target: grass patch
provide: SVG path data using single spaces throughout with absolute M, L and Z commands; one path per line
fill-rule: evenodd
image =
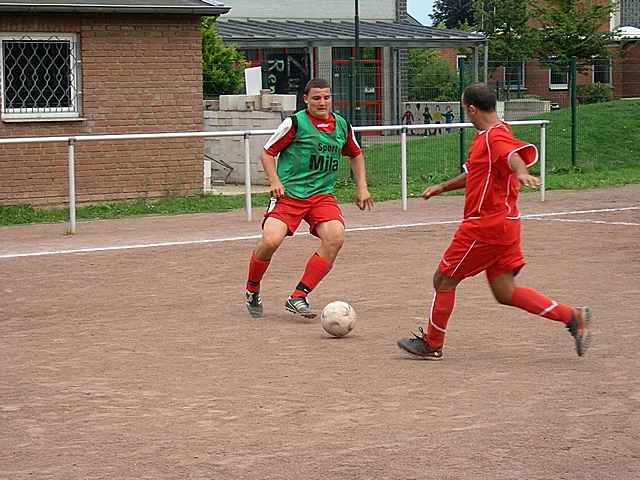
M 222 212 L 244 208 L 244 196 L 197 195 L 197 196 L 167 198 L 152 201 L 139 200 L 128 202 L 116 202 L 97 205 L 79 206 L 76 215 L 78 220 L 101 219 L 110 219 L 146 215 L 169 215 L 193 213 Z M 547 176 L 547 190 L 570 190 L 627 185 L 640 183 L 640 164 L 613 170 L 602 170 L 582 171 L 578 169 L 569 169 Z M 11 225 L 41 223 L 56 223 L 68 220 L 68 210 L 64 208 L 35 208 L 30 205 L 0 206 L 0 225 Z M 370 190 L 376 202 L 400 199 L 401 186 L 399 182 L 382 185 L 371 185 Z M 346 180 L 337 185 L 336 194 L 340 203 L 351 203 L 354 198 L 355 186 Z M 418 197 L 427 186 L 443 179 L 433 177 L 425 181 L 413 180 L 408 184 L 408 196 Z M 265 209 L 269 200 L 268 194 L 253 194 L 252 205 L 257 209 Z M 463 194 L 461 190 L 451 194 Z

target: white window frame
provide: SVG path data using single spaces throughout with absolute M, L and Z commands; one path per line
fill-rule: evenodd
M 526 90 L 526 81 L 525 83 L 526 75 L 526 62 L 523 60 L 521 63 L 521 85 L 509 85 L 509 90 Z M 503 79 L 504 85 L 507 85 L 506 72 L 507 74 L 507 66 L 503 66 Z
M 569 72 L 566 72 L 566 83 L 558 84 L 556 84 L 552 83 L 552 66 L 550 66 L 549 69 L 549 89 L 552 90 L 568 90 L 569 84 Z
M 595 77 L 596 70 L 594 65 L 592 63 L 592 84 L 599 84 L 607 86 L 613 86 L 613 71 L 612 58 L 593 57 L 593 60 L 596 61 L 608 60 L 609 74 L 609 83 L 601 82 L 596 82 Z
M 459 75 L 459 61 L 461 58 L 466 60 L 468 58 L 467 55 L 456 55 L 456 71 Z
M 76 120 L 80 119 L 81 97 L 81 85 L 80 52 L 78 35 L 73 33 L 62 33 L 0 32 L 0 117 L 4 122 L 19 121 L 30 121 L 37 120 L 41 121 Z M 17 109 L 5 109 L 5 63 L 3 41 L 28 41 L 30 40 L 40 40 L 63 41 L 70 42 L 69 66 L 71 89 L 75 94 L 70 95 L 70 107 L 38 108 L 31 112 L 21 112 Z

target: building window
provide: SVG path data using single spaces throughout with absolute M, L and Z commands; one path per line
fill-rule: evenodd
M 460 66 L 460 62 L 461 60 L 465 62 L 466 62 L 467 58 L 467 56 L 465 55 L 456 55 L 456 71 L 459 75 Z
M 238 51 L 244 55 L 246 59 L 249 63 L 251 67 L 260 66 L 262 62 L 261 50 L 257 49 L 238 49 Z
M 593 79 L 593 83 L 598 83 L 608 85 L 612 85 L 612 62 L 610 58 L 595 58 L 592 62 Z
M 333 60 L 351 60 L 354 53 L 352 47 L 334 47 L 332 50 L 332 56 Z
M 566 66 L 551 65 L 549 71 L 549 88 L 553 90 L 568 89 L 569 79 L 569 73 Z
M 0 39 L 0 70 L 2 118 L 6 120 L 13 119 L 49 119 L 71 117 L 80 117 L 80 67 L 78 42 L 75 35 L 22 35 L 1 34 Z
M 504 81 L 506 87 L 512 90 L 521 90 L 525 88 L 525 62 L 523 61 L 521 62 L 511 62 L 504 67 Z

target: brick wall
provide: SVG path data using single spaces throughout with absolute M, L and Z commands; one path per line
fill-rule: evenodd
M 620 0 L 619 4 L 620 12 L 620 22 L 621 26 L 632 26 L 640 28 L 640 3 L 636 0 Z
M 396 20 L 399 22 L 406 22 L 408 19 L 407 4 L 407 0 L 396 0 Z
M 636 42 L 627 45 L 624 50 L 623 64 L 621 69 L 623 72 L 621 82 L 622 97 L 627 97 L 640 98 L 640 42 Z
M 202 130 L 203 120 L 201 58 L 201 38 L 199 30 L 199 17 L 170 15 L 23 15 L 3 14 L 0 18 L 0 31 L 10 33 L 26 32 L 77 33 L 81 47 L 83 99 L 83 120 L 71 122 L 34 122 L 14 123 L 0 122 L 0 137 L 73 135 L 80 134 L 172 132 Z M 170 140 L 79 143 L 76 149 L 76 177 L 78 202 L 86 202 L 192 193 L 198 191 L 202 184 L 203 139 Z M 65 203 L 67 195 L 67 147 L 62 144 L 29 144 L 25 145 L 0 145 L 0 204 L 31 203 L 38 205 Z

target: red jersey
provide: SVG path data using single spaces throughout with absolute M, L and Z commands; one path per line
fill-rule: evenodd
M 296 134 L 296 130 L 293 124 L 291 117 L 287 117 L 280 125 L 276 131 L 264 146 L 264 150 L 270 155 L 274 157 L 287 148 L 295 138 Z M 351 125 L 348 125 L 348 133 L 347 140 L 341 151 L 342 155 L 352 158 L 359 156 L 362 152 L 360 147 L 356 139 Z M 331 133 L 336 129 L 336 121 L 334 115 L 330 114 L 328 119 L 323 119 L 313 116 L 307 111 L 307 116 L 314 126 L 322 132 Z
M 506 245 L 516 242 L 519 238 L 520 226 L 520 214 L 517 204 L 520 185 L 509 164 L 510 157 L 517 152 L 528 168 L 537 162 L 538 152 L 535 145 L 515 139 L 509 125 L 502 122 L 486 130 L 476 133 L 464 167 L 466 175 L 464 218 L 457 232 L 483 243 Z

